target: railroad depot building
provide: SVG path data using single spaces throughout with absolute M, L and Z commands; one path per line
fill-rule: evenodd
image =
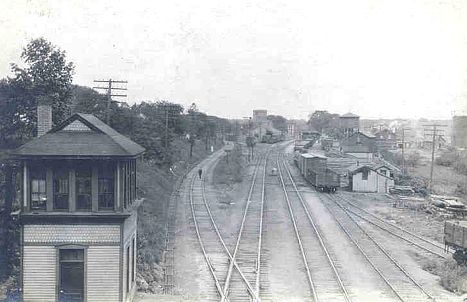
M 132 301 L 136 290 L 136 235 L 138 202 L 136 198 L 136 159 L 145 151 L 142 147 L 120 134 L 92 115 L 76 114 L 51 130 L 51 107 L 40 105 L 38 109 L 38 137 L 18 148 L 13 155 L 22 163 L 22 201 L 20 214 L 22 259 L 21 264 L 21 280 L 23 292 L 23 301 L 70 301 L 74 302 L 113 301 Z

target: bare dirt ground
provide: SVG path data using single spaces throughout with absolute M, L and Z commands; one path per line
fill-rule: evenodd
M 393 207 L 394 201 L 391 197 L 384 194 L 361 193 L 345 192 L 339 192 L 338 194 L 384 219 L 418 235 L 443 243 L 443 237 L 444 219 L 428 213 L 407 208 Z M 467 296 L 459 296 L 448 291 L 440 285 L 442 274 L 450 272 L 435 271 L 438 275 L 432 274 L 428 268 L 435 266 L 441 268 L 449 269 L 447 263 L 453 263 L 452 259 L 442 260 L 427 254 L 387 233 L 368 226 L 381 244 L 390 251 L 405 268 L 423 285 L 430 290 L 439 301 L 463 301 Z M 457 280 L 464 284 L 467 280 Z
M 260 294 L 264 301 L 310 301 L 310 292 L 294 232 L 280 184 L 276 176 L 267 174 L 266 181 L 266 194 L 262 263 Z M 330 252 L 336 261 L 339 272 L 354 301 L 395 301 L 394 297 L 389 295 L 374 272 L 340 229 L 316 193 L 295 174 L 301 184 L 300 188 L 326 241 L 329 245 Z M 182 206 L 178 207 L 178 224 L 175 248 L 176 296 L 140 296 L 138 301 L 144 302 L 157 301 L 205 301 L 208 290 L 212 282 L 211 277 L 203 257 L 194 231 L 188 199 L 188 181 L 183 186 L 180 202 Z M 229 248 L 233 249 L 255 165 L 251 164 L 245 167 L 243 182 L 231 184 L 216 184 L 212 169 L 206 170 L 206 194 L 219 229 Z M 407 209 L 393 208 L 393 200 L 383 195 L 340 192 L 338 194 L 382 217 L 420 235 L 442 242 L 443 221 L 435 219 L 428 214 Z M 440 301 L 463 301 L 461 297 L 446 291 L 440 284 L 440 277 L 430 273 L 426 263 L 432 263 L 432 258 L 409 245 L 376 229 L 371 231 L 374 235 L 422 285 Z M 268 172 L 275 164 L 275 158 L 271 157 L 268 166 Z M 264 151 L 266 146 L 258 145 L 257 152 Z

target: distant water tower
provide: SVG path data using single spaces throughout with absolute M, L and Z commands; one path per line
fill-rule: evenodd
M 350 136 L 354 133 L 358 132 L 360 128 L 359 117 L 358 115 L 351 113 L 347 113 L 339 117 L 339 127 L 346 137 Z

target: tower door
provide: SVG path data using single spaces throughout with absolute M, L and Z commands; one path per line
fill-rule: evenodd
M 60 252 L 60 269 L 59 292 L 59 302 L 84 302 L 84 249 L 62 249 Z

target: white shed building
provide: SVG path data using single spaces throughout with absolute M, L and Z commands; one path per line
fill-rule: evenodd
M 385 170 L 378 169 L 365 165 L 357 167 L 351 171 L 349 175 L 350 179 L 349 185 L 352 191 L 357 192 L 385 193 L 388 193 L 390 188 L 394 187 L 394 179 L 390 175 L 388 170 L 385 174 L 381 173 Z

